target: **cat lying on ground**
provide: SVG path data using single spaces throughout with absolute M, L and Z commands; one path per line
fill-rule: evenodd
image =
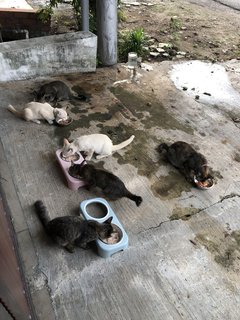
M 36 123 L 38 124 L 42 123 L 38 120 L 42 119 L 46 120 L 49 124 L 53 124 L 54 119 L 58 122 L 60 119 L 65 120 L 69 118 L 67 113 L 65 109 L 63 108 L 54 108 L 49 104 L 47 103 L 31 102 L 27 104 L 23 110 L 19 111 L 17 110 L 11 105 L 8 106 L 8 110 L 13 113 L 20 118 L 21 118 L 27 121 L 31 121 Z
M 158 152 L 165 152 L 167 160 L 181 172 L 189 182 L 194 182 L 194 178 L 198 181 L 202 181 L 206 180 L 209 176 L 209 169 L 207 161 L 205 157 L 200 153 L 196 152 L 187 142 L 178 141 L 169 146 L 165 143 L 160 144 L 158 148 Z
M 77 246 L 85 249 L 87 248 L 87 244 L 99 238 L 106 238 L 110 237 L 113 231 L 113 228 L 111 224 L 112 216 L 102 223 L 91 220 L 83 220 L 79 217 L 73 216 L 68 216 L 58 217 L 51 220 L 45 206 L 41 200 L 36 201 L 34 205 L 39 218 L 43 225 L 47 233 L 54 241 L 67 250 L 72 253 L 74 252 L 74 247 Z
M 83 179 L 87 183 L 88 187 L 97 187 L 101 189 L 105 196 L 112 200 L 121 199 L 119 198 L 125 197 L 135 202 L 138 207 L 142 202 L 142 198 L 139 196 L 133 194 L 127 189 L 125 185 L 118 177 L 111 173 L 105 170 L 101 170 L 96 168 L 92 165 L 88 164 L 84 165 L 72 163 L 71 167 L 69 169 L 69 174 L 74 177 L 79 179 Z
M 53 102 L 55 103 L 60 101 L 67 100 L 76 99 L 83 100 L 83 95 L 79 95 L 76 93 L 71 91 L 67 85 L 64 82 L 60 81 L 52 81 L 54 82 L 47 83 L 41 86 L 38 92 L 34 92 L 35 97 L 36 101 L 43 102 Z
M 71 143 L 66 139 L 64 139 L 64 144 L 62 153 L 64 157 L 68 157 L 73 155 L 77 152 L 81 152 L 82 151 L 87 153 L 86 161 L 92 158 L 94 152 L 97 153 L 96 159 L 101 159 L 110 155 L 115 151 L 119 150 L 125 147 L 130 144 L 133 140 L 135 136 L 133 135 L 127 140 L 117 145 L 113 145 L 112 141 L 107 135 L 101 134 L 92 134 L 90 135 L 85 135 L 80 137 L 76 139 Z

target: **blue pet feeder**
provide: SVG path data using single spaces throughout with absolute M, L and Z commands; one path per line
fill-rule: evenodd
M 119 221 L 115 214 L 106 200 L 102 198 L 96 198 L 92 199 L 86 200 L 80 203 L 80 207 L 83 215 L 86 220 L 94 220 L 100 222 L 98 223 L 102 223 L 109 218 L 113 216 L 112 223 L 114 230 L 113 237 L 105 239 L 99 239 L 96 241 L 99 255 L 104 258 L 107 258 L 119 251 L 126 249 L 128 246 L 128 237 L 123 227 Z M 117 236 L 114 238 L 115 234 Z

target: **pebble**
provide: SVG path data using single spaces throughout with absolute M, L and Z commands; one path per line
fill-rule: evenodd
M 155 52 L 150 52 L 150 55 L 154 57 L 158 57 L 160 54 L 161 53 Z

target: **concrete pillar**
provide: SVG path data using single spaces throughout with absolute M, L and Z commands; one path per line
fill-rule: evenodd
M 117 0 L 97 0 L 96 3 L 97 25 L 98 45 L 98 56 L 101 63 L 105 66 L 109 66 L 113 65 L 117 63 Z
M 89 0 L 81 0 L 81 10 L 82 26 L 82 31 L 87 31 L 88 33 L 89 29 Z

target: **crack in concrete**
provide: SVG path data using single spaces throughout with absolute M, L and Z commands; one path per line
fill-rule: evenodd
M 150 230 L 156 229 L 160 227 L 162 227 L 160 226 L 164 224 L 165 223 L 173 221 L 171 220 L 168 220 L 160 222 L 157 226 L 153 226 L 143 230 L 137 233 L 138 234 L 140 234 L 146 232 Z
M 143 230 L 137 233 L 138 234 L 144 233 L 161 227 L 163 224 L 178 220 L 180 220 L 185 221 L 191 218 L 191 217 L 204 211 L 207 210 L 212 207 L 218 204 L 223 202 L 223 201 L 237 197 L 240 197 L 240 195 L 235 193 L 231 193 L 231 194 L 225 196 L 220 200 L 212 204 L 211 205 L 199 210 L 192 214 L 188 214 L 181 217 L 175 219 L 171 219 L 160 222 L 157 226 L 153 226 Z M 188 219 L 183 219 L 184 217 Z

